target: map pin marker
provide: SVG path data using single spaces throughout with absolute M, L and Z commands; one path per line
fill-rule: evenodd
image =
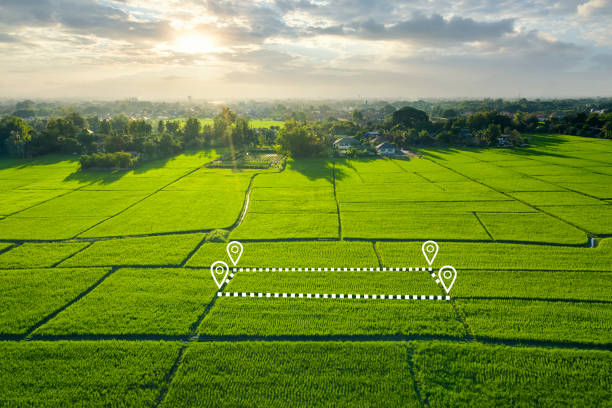
M 232 241 L 227 245 L 226 249 L 229 257 L 233 263 L 234 267 L 237 264 L 243 252 L 243 247 L 241 243 L 237 241 Z
M 422 246 L 422 251 L 429 265 L 433 265 L 432 264 L 437 254 L 439 249 L 438 244 L 434 241 L 430 240 L 425 242 Z
M 210 266 L 211 273 L 219 289 L 220 289 L 226 279 L 229 272 L 229 267 L 225 262 L 221 261 L 217 261 Z
M 447 294 L 449 293 L 457 277 L 457 273 L 455 269 L 451 266 L 444 266 L 439 270 L 438 274 L 438 278 L 435 283 L 441 283 Z

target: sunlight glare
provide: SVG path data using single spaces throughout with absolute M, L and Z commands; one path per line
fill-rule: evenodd
M 214 51 L 215 45 L 213 41 L 209 37 L 199 34 L 188 34 L 177 38 L 173 47 L 177 51 L 184 53 L 193 54 L 208 53 Z

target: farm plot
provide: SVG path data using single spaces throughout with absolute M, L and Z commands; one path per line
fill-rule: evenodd
M 441 291 L 428 271 L 349 271 L 355 268 L 347 268 L 347 271 L 335 269 L 335 271 L 310 271 L 238 272 L 228 286 L 224 288 L 224 292 L 286 293 L 319 294 L 345 294 L 361 294 L 362 298 L 364 294 L 391 295 L 440 295 Z
M 490 238 L 477 219 L 472 213 L 439 214 L 431 211 L 419 213 L 410 212 L 407 207 L 405 211 L 397 210 L 392 213 L 384 212 L 379 213 L 367 212 L 341 212 L 341 218 L 344 238 L 369 238 L 378 239 L 389 238 L 412 239 L 464 239 L 489 240 Z
M 558 217 L 574 224 L 594 234 L 598 234 L 607 235 L 612 233 L 612 205 L 607 204 L 596 206 L 584 206 L 566 207 L 550 206 L 542 207 L 542 209 Z
M 284 336 L 312 337 L 357 336 L 409 336 L 464 337 L 466 333 L 463 325 L 459 322 L 450 302 L 443 300 L 336 299 L 315 299 L 219 297 L 210 313 L 206 316 L 198 330 L 199 334 L 204 337 L 245 336 L 256 336 L 262 338 Z
M 507 269 L 526 270 L 591 270 L 612 271 L 612 265 L 609 261 L 612 257 L 612 240 L 604 238 L 596 248 L 589 248 L 494 243 L 471 243 L 439 242 L 440 247 L 434 266 L 451 265 L 458 269 L 507 270 Z M 384 267 L 394 267 L 422 262 L 421 243 L 417 242 L 396 243 L 392 242 L 377 242 L 376 247 Z
M 60 266 L 99 266 L 144 265 L 171 265 L 178 266 L 201 241 L 206 234 L 187 234 L 185 235 L 175 235 L 135 238 L 115 239 L 95 242 L 88 248 L 60 264 Z M 2 261 L 2 256 L 0 256 L 0 264 Z
M 22 211 L 28 208 L 66 193 L 70 191 L 66 190 L 13 190 L 7 189 L 9 190 L 0 191 L 0 215 L 9 215 L 19 211 Z M 0 180 L 0 185 L 3 185 L 4 180 Z
M 25 240 L 49 240 L 68 239 L 73 238 L 83 231 L 106 219 L 99 217 L 78 217 L 74 216 L 54 217 L 20 217 L 16 215 L 0 220 L 0 235 L 2 239 Z
M 43 203 L 19 213 L 18 217 L 30 218 L 45 217 L 105 217 L 113 215 L 139 200 L 143 199 L 148 194 L 144 192 L 120 191 L 75 191 L 60 197 L 56 198 L 50 201 Z
M 244 252 L 239 262 L 239 267 L 321 267 L 342 266 L 379 267 L 378 260 L 372 244 L 364 242 L 249 242 L 243 244 Z M 226 244 L 206 243 L 197 251 L 187 264 L 189 266 L 209 266 L 217 260 L 224 260 L 229 263 L 226 251 Z
M 78 269 L 42 269 L 20 270 L 0 270 L 0 298 L 2 298 L 3 305 L 0 311 L 0 337 L 17 337 L 26 334 L 28 330 L 43 318 L 58 310 L 92 285 L 106 274 L 110 270 L 101 268 L 82 268 Z
M 565 205 L 570 206 L 576 206 L 599 205 L 606 204 L 601 200 L 595 199 L 587 196 L 569 191 L 563 192 L 520 192 L 510 193 L 513 197 L 521 201 L 523 201 L 534 206 L 547 206 L 552 205 L 561 206 Z
M 550 341 L 564 343 L 578 342 L 588 344 L 612 344 L 612 303 L 562 302 L 553 302 L 537 300 L 471 300 L 457 299 L 456 303 L 458 308 L 464 313 L 466 324 L 470 327 L 477 338 L 498 338 L 516 340 Z
M 330 238 L 338 237 L 338 217 L 332 181 L 333 176 L 330 162 L 319 160 L 305 160 L 303 161 L 291 161 L 283 172 L 279 173 L 262 174 L 255 178 L 248 209 L 246 216 L 242 222 L 230 236 L 234 239 Z
M 561 243 L 570 244 L 581 244 L 586 243 L 587 239 L 586 233 L 576 228 L 550 216 L 540 213 L 478 213 L 478 216 L 491 235 L 495 240 L 512 241 Z
M 86 247 L 89 243 L 77 242 L 71 243 L 25 243 L 14 248 L 7 252 L 0 255 L 0 268 L 21 268 L 44 267 L 49 267 L 61 262 L 64 259 Z
M 231 406 L 253 407 L 270 406 L 279 407 L 299 405 L 316 407 L 333 405 L 342 406 L 366 405 L 373 406 L 384 404 L 407 407 L 419 407 L 420 403 L 416 394 L 407 359 L 406 346 L 399 344 L 371 343 L 328 343 L 284 342 L 271 344 L 256 342 L 193 343 L 188 349 L 162 407 L 184 407 Z
M 147 269 L 119 269 L 110 276 L 93 291 L 34 332 L 34 337 L 58 337 L 78 335 L 152 335 L 187 336 L 190 332 L 190 328 L 216 293 L 216 287 L 208 271 L 179 269 Z
M 160 191 L 144 200 L 118 215 L 105 221 L 81 235 L 83 237 L 100 237 L 130 235 L 140 235 L 165 232 L 186 231 L 199 231 L 227 227 L 233 224 L 238 217 L 241 209 L 245 191 L 229 190 L 227 192 L 217 191 Z
M 116 406 L 149 407 L 154 404 L 164 384 L 166 377 L 179 353 L 180 344 L 174 343 L 140 342 L 40 342 L 0 342 L 0 406 L 70 406 L 75 404 L 98 407 Z
M 461 275 L 453 287 L 452 293 L 454 299 L 465 297 L 470 298 L 502 298 L 543 299 L 577 301 L 597 301 L 610 302 L 612 308 L 612 300 L 609 295 L 612 291 L 612 272 L 578 272 L 569 270 L 549 271 L 536 271 L 514 270 L 510 271 L 490 270 L 460 270 Z
M 574 406 L 599 406 L 611 403 L 612 383 L 608 374 L 612 368 L 612 352 L 602 351 L 531 348 L 484 345 L 476 343 L 434 342 L 413 342 L 410 346 L 414 351 L 413 358 L 416 374 L 423 395 L 427 395 L 430 407 L 467 406 L 486 406 L 509 407 L 537 405 L 543 407 Z

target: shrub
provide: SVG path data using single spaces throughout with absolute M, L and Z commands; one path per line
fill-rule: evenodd
M 114 153 L 94 153 L 91 155 L 82 155 L 80 158 L 81 169 L 101 168 L 102 169 L 130 169 L 135 167 L 137 160 L 132 154 L 125 152 L 116 152 Z

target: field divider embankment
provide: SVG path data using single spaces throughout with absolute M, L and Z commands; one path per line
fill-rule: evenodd
M 168 392 L 172 382 L 177 372 L 179 367 L 182 362 L 184 353 L 188 345 L 183 345 L 179 350 L 177 357 L 174 362 L 171 368 L 164 378 L 164 384 L 161 388 L 160 392 L 153 406 L 156 408 L 160 406 L 164 400 Z
M 406 358 L 410 375 L 413 381 L 414 390 L 420 403 L 422 407 L 430 407 L 428 396 L 427 392 L 421 392 L 421 389 L 423 386 L 415 374 L 414 351 L 410 346 L 408 341 L 405 341 L 405 346 L 407 355 Z
M 117 340 L 138 342 L 143 341 L 181 341 L 186 343 L 195 342 L 247 342 L 251 341 L 264 342 L 399 342 L 422 341 L 450 341 L 460 343 L 470 343 L 474 341 L 485 344 L 503 345 L 511 347 L 537 347 L 612 351 L 612 343 L 592 343 L 571 341 L 506 338 L 501 338 L 482 336 L 477 336 L 473 340 L 466 336 L 462 337 L 434 334 L 389 335 L 383 334 L 336 334 L 314 335 L 249 335 L 245 334 L 227 335 L 214 335 L 202 334 L 195 336 L 152 334 L 75 334 L 71 335 L 37 335 L 24 340 L 50 341 L 113 341 Z M 13 335 L 0 335 L 0 341 L 10 341 L 23 340 L 23 336 L 18 338 Z
M 121 333 L 114 334 L 110 333 L 106 334 L 99 334 L 84 333 L 80 334 L 34 334 L 27 340 L 44 341 L 118 341 L 175 341 L 186 342 L 189 338 L 187 334 L 179 335 L 140 333 Z
M 472 211 L 473 214 L 476 219 L 492 241 L 495 241 L 494 237 L 491 234 L 487 228 L 478 215 L 476 211 Z
M 337 195 L 335 171 L 335 159 L 332 163 L 332 181 L 334 197 L 336 205 L 337 214 L 338 222 L 338 239 L 342 241 L 342 226 L 340 208 L 339 200 Z
M 16 242 L 18 243 L 10 243 L 13 244 L 9 246 L 0 250 L 0 255 L 1 255 L 23 244 L 20 242 Z
M 151 237 L 160 236 L 183 235 L 205 233 L 210 233 L 215 229 L 202 229 L 200 230 L 190 230 L 116 236 L 100 237 L 80 237 L 61 239 L 4 239 L 0 238 L 0 243 L 13 243 L 17 244 L 28 243 L 63 243 L 86 242 L 94 242 L 112 240 Z M 537 241 L 504 240 L 458 239 L 434 238 L 438 242 L 461 243 L 485 243 L 547 246 L 581 248 L 590 248 L 589 238 L 584 243 L 574 244 L 553 242 Z M 302 238 L 244 238 L 239 241 L 243 243 L 261 243 L 284 242 L 337 242 L 340 240 L 335 237 L 304 237 Z M 382 237 L 376 238 L 343 237 L 343 241 L 356 242 L 368 242 L 372 243 L 381 242 L 391 242 L 403 243 L 421 242 L 432 237 L 416 238 L 386 238 Z M 601 234 L 593 236 L 600 239 L 611 238 L 612 234 Z
M 90 242 L 82 248 L 71 254 L 51 265 L 51 269 L 56 267 L 62 263 L 68 260 L 87 249 L 92 246 L 95 242 Z
M 242 208 L 236 220 L 233 224 L 225 228 L 221 228 L 231 232 L 241 224 L 246 216 L 250 202 L 250 196 L 252 192 L 254 181 L 257 176 L 262 174 L 281 173 L 285 170 L 286 166 L 286 159 L 284 159 L 281 168 L 277 172 L 273 172 L 265 173 L 257 172 L 252 175 L 250 179 L 249 184 L 245 192 L 245 197 Z
M 96 288 L 117 270 L 120 269 L 117 267 L 113 267 L 97 281 L 79 294 L 74 298 L 65 304 L 46 316 L 42 319 L 29 328 L 23 336 L 23 340 L 29 340 L 33 333 L 39 328 L 48 322 L 55 317 L 60 313 L 68 308 L 73 304 L 80 300 Z
M 427 159 L 441 167 L 454 172 L 457 174 L 467 178 L 474 182 L 479 184 L 525 205 L 537 211 L 556 219 L 581 231 L 585 233 L 588 237 L 595 236 L 597 235 L 577 225 L 559 217 L 525 201 L 519 199 L 505 192 L 495 188 L 481 181 L 469 176 L 464 174 L 457 170 L 439 163 L 438 161 L 428 158 Z M 495 242 L 501 242 L 500 240 Z

